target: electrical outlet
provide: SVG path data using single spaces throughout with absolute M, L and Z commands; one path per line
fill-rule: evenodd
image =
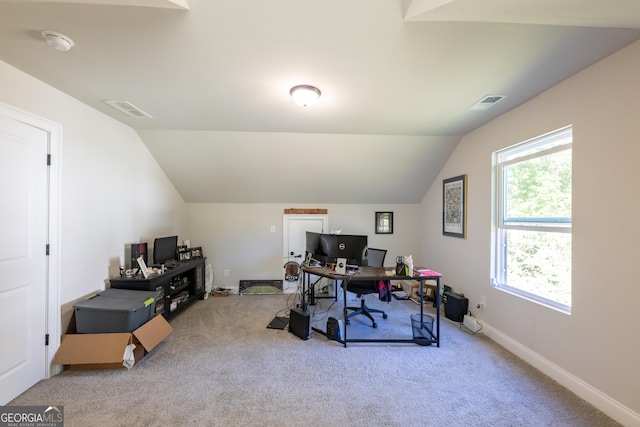
M 484 296 L 480 296 L 480 301 L 477 308 L 483 313 L 486 307 L 486 297 Z
M 224 275 L 224 277 L 229 277 L 230 275 L 230 271 L 229 269 L 225 269 L 223 273 Z

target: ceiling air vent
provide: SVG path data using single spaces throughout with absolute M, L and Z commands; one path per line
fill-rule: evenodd
M 498 102 L 505 98 L 507 96 L 499 95 L 487 95 L 481 100 L 471 106 L 467 110 L 471 111 L 478 110 L 486 110 L 494 105 Z
M 152 116 L 140 109 L 136 107 L 128 101 L 118 100 L 105 100 L 104 102 L 108 104 L 114 108 L 133 118 L 152 118 Z

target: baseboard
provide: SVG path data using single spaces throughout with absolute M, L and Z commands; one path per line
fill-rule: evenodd
M 542 372 L 603 412 L 618 422 L 624 425 L 640 425 L 640 415 L 624 405 L 567 371 L 496 329 L 483 322 L 483 331 L 485 335 L 524 361 Z

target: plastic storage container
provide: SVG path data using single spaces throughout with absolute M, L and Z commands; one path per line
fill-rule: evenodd
M 162 314 L 164 311 L 164 294 L 163 290 L 149 291 L 126 289 L 120 289 L 110 288 L 98 293 L 98 296 L 103 296 L 117 298 L 131 298 L 139 301 L 141 297 L 145 301 L 149 298 L 155 298 L 156 302 L 155 307 L 151 307 L 151 311 L 150 318 L 158 314 Z
M 121 298 L 135 300 L 139 301 L 141 300 L 145 301 L 150 298 L 154 298 L 156 301 L 160 298 L 161 294 L 159 291 L 144 291 L 140 290 L 120 289 L 111 288 L 100 292 L 96 295 L 103 297 L 117 298 Z
M 155 311 L 157 292 L 110 289 L 91 298 L 84 300 L 73 305 L 76 319 L 76 332 L 81 333 L 103 333 L 132 332 L 152 318 Z

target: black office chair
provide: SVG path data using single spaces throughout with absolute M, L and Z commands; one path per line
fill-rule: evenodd
M 382 316 L 385 320 L 388 316 L 383 310 L 373 309 L 366 306 L 364 296 L 368 294 L 379 293 L 378 284 L 376 280 L 352 280 L 348 281 L 343 281 L 342 286 L 344 287 L 346 282 L 346 290 L 355 294 L 360 298 L 361 303 L 360 307 L 346 307 L 345 314 L 347 310 L 355 310 L 346 316 L 345 320 L 346 324 L 350 323 L 350 318 L 356 315 L 362 314 L 368 317 L 372 322 L 372 327 L 377 329 L 377 324 L 371 313 L 382 313 Z M 367 253 L 367 266 L 379 267 L 383 267 L 385 257 L 388 250 L 368 248 Z M 390 300 L 390 294 L 388 291 L 386 295 L 388 303 Z

